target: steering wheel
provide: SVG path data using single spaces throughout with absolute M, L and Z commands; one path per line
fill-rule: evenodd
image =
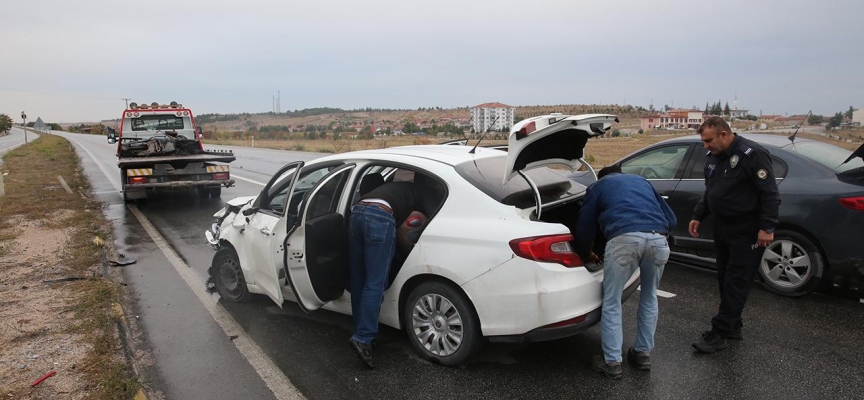
M 644 167 L 640 173 L 644 178 L 649 179 L 660 179 L 660 175 L 653 169 L 650 167 Z

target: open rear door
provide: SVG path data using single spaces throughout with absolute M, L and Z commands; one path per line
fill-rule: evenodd
M 557 164 L 568 166 L 573 171 L 577 170 L 582 164 L 580 160 L 584 154 L 584 148 L 587 142 L 588 138 L 603 135 L 611 126 L 612 122 L 619 122 L 615 115 L 593 114 L 572 116 L 555 114 L 525 119 L 512 127 L 508 142 L 508 153 L 503 185 L 523 170 Z
M 299 223 L 285 239 L 285 264 L 287 268 L 290 284 L 300 306 L 306 312 L 314 311 L 331 301 L 340 298 L 347 287 L 349 270 L 347 220 L 342 202 L 350 193 L 345 193 L 348 181 L 356 164 L 346 164 L 333 170 L 319 181 L 308 193 L 301 210 Z

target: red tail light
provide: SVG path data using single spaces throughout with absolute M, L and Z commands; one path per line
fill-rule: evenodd
M 212 175 L 212 179 L 215 180 L 228 180 L 229 178 L 229 174 L 227 173 L 216 173 Z
M 579 256 L 573 252 L 569 242 L 573 240 L 573 235 L 567 234 L 565 235 L 553 235 L 529 237 L 511 240 L 509 244 L 514 253 L 518 256 L 524 258 L 537 261 L 550 262 L 558 263 L 570 268 L 584 266 L 584 264 Z
M 147 183 L 147 178 L 145 177 L 132 177 L 129 182 L 131 183 L 129 184 L 142 184 Z
M 850 209 L 855 210 L 864 211 L 864 196 L 854 197 L 840 198 L 839 203 L 843 206 Z

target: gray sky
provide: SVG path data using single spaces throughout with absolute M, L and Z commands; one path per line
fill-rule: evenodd
M 179 0 L 113 1 L 5 0 L 0 25 L 0 111 L 20 122 L 20 111 L 49 122 L 89 121 L 119 117 L 128 97 L 140 103 L 179 101 L 197 113 L 267 112 L 272 109 L 272 96 L 280 89 L 282 111 L 314 107 L 379 108 L 455 107 L 497 101 L 513 105 L 606 103 L 704 108 L 706 102 L 739 100 L 739 106 L 757 114 L 832 113 L 853 107 L 864 108 L 864 23 L 864 1 L 744 0 L 710 1 L 657 0 L 557 1 L 456 0 L 264 1 Z

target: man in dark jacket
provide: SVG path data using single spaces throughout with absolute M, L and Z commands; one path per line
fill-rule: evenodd
M 636 342 L 628 351 L 628 361 L 638 369 L 650 370 L 650 353 L 654 346 L 654 337 L 658 315 L 657 288 L 670 253 L 667 236 L 677 222 L 674 213 L 649 182 L 640 176 L 621 173 L 620 166 L 615 165 L 602 169 L 598 175 L 599 180 L 589 187 L 581 209 L 576 230 L 577 252 L 584 260 L 599 261 L 597 256 L 591 252 L 598 223 L 607 241 L 604 260 L 603 301 L 601 323 L 601 340 L 603 355 L 594 357 L 592 367 L 614 379 L 621 378 L 622 346 L 623 342 L 621 302 L 624 286 L 638 267 L 640 271 L 641 289 Z
M 707 160 L 704 172 L 706 189 L 702 199 L 695 208 L 688 229 L 692 237 L 699 237 L 699 229 L 702 220 L 712 214 L 716 216 L 714 224 L 714 240 L 720 297 L 718 313 L 712 319 L 712 329 L 703 333 L 701 340 L 692 346 L 702 353 L 712 353 L 727 347 L 726 339 L 742 339 L 742 315 L 749 292 L 758 270 L 765 249 L 774 239 L 774 231 L 779 224 L 778 218 L 780 199 L 770 154 L 759 144 L 733 133 L 726 121 L 719 117 L 709 117 L 698 130 L 705 148 Z
M 378 332 L 378 321 L 385 288 L 388 282 L 389 270 L 394 255 L 396 240 L 396 227 L 402 224 L 410 213 L 419 207 L 421 196 L 418 185 L 412 182 L 390 182 L 382 185 L 361 196 L 360 201 L 352 207 L 349 225 L 349 241 L 350 287 L 353 319 L 355 331 L 349 343 L 364 363 L 370 368 L 374 368 L 371 352 L 371 344 Z

